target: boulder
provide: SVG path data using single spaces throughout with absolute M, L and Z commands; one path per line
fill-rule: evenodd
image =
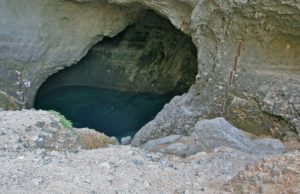
M 149 151 L 154 149 L 157 145 L 170 144 L 175 142 L 183 136 L 180 135 L 171 135 L 169 136 L 160 138 L 148 141 L 143 147 L 147 150 Z
M 121 138 L 121 145 L 129 145 L 131 143 L 132 137 L 130 136 L 125 137 Z
M 265 155 L 282 153 L 286 150 L 282 142 L 276 139 L 267 138 L 257 139 L 252 139 L 247 136 L 245 132 L 233 126 L 223 118 L 217 118 L 209 120 L 207 119 L 197 122 L 193 129 L 190 131 L 189 136 L 176 135 L 172 135 L 156 139 L 150 140 L 142 146 L 147 151 L 159 152 L 181 156 L 186 157 L 194 154 L 201 151 L 204 152 L 211 152 L 216 149 L 222 147 L 227 147 L 245 152 L 249 154 L 253 154 L 261 156 L 265 156 Z
M 266 153 L 271 154 L 282 153 L 286 151 L 286 149 L 282 142 L 280 140 L 276 139 L 266 138 L 261 138 L 263 139 L 258 139 L 252 140 L 261 147 L 263 148 Z
M 114 136 L 110 137 L 111 141 L 112 139 L 113 144 L 118 145 L 120 144 L 119 140 Z
M 242 130 L 238 129 L 233 126 L 223 118 L 219 117 L 221 118 L 217 118 L 209 120 L 207 119 L 197 122 L 193 130 L 189 134 L 196 142 L 200 146 L 202 151 L 210 152 L 219 147 L 223 146 L 228 147 L 246 152 L 252 154 L 256 154 L 263 155 L 268 154 L 281 153 L 285 151 L 284 146 L 279 140 L 275 140 L 268 138 L 264 139 L 254 140 L 250 139 Z
M 143 146 L 145 150 L 155 152 L 159 152 L 167 154 L 178 155 L 176 156 L 186 157 L 194 154 L 200 151 L 200 148 L 192 138 L 184 136 L 178 135 L 171 135 L 169 136 L 149 141 Z

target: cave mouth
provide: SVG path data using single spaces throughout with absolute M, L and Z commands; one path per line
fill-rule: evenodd
M 68 119 L 72 121 L 73 125 L 78 128 L 88 127 L 102 132 L 109 136 L 113 136 L 119 138 L 119 139 L 126 136 L 132 136 L 146 123 L 153 119 L 155 116 L 172 97 L 172 95 L 167 94 L 163 95 L 159 95 L 151 93 L 124 92 L 115 90 L 98 88 L 87 86 L 67 86 L 55 89 L 50 92 L 43 98 L 38 98 L 36 101 L 36 108 L 48 110 L 55 110 L 65 115 Z
M 41 86 L 38 90 L 35 98 L 34 107 L 38 109 L 58 111 L 72 121 L 74 127 L 81 128 L 85 127 L 92 128 L 104 133 L 109 136 L 114 136 L 120 138 L 127 136 L 134 136 L 137 131 L 147 123 L 152 120 L 163 107 L 167 103 L 176 95 L 180 95 L 186 92 L 194 82 L 197 71 L 197 51 L 190 37 L 178 30 L 166 19 L 161 17 L 150 11 L 146 11 L 139 16 L 135 23 L 129 26 L 122 32 L 116 36 L 111 38 L 106 38 L 92 47 L 84 58 L 81 59 L 78 63 L 64 69 L 50 76 Z

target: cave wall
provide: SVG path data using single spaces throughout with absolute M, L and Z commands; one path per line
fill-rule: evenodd
M 51 75 L 58 71 L 79 61 L 88 51 L 92 46 L 107 36 L 114 36 L 131 24 L 139 11 L 140 7 L 131 7 L 123 8 L 116 5 L 109 5 L 106 3 L 96 2 L 83 5 L 69 1 L 51 0 L 26 0 L 22 1 L 14 0 L 4 0 L 0 2 L 0 72 L 0 89 L 15 97 L 20 101 L 25 101 L 28 107 L 32 106 L 36 91 L 45 80 Z M 21 72 L 21 77 L 17 75 L 16 71 Z
M 106 38 L 91 48 L 86 56 L 76 64 L 57 73 L 50 77 L 42 86 L 39 90 L 39 95 L 42 96 L 49 91 L 59 87 L 68 86 L 91 86 L 101 88 L 113 89 L 121 91 L 148 92 L 148 93 L 165 94 L 171 93 L 175 95 L 185 93 L 195 81 L 195 77 L 197 73 L 197 51 L 195 45 L 192 43 L 191 38 L 175 28 L 168 20 L 161 17 L 152 12 L 148 11 L 142 13 L 133 24 L 128 27 L 118 35 L 112 38 Z
M 266 133 L 271 132 L 281 137 L 288 137 L 290 133 L 299 132 L 300 128 L 300 82 L 299 76 L 300 2 L 293 0 L 194 0 L 82 0 L 78 0 L 74 3 L 70 1 L 47 1 L 29 0 L 20 2 L 16 0 L 5 0 L 0 2 L 0 18 L 6 18 L 0 21 L 0 74 L 0 89 L 17 97 L 14 92 L 19 89 L 16 85 L 15 70 L 20 70 L 25 80 L 30 81 L 31 86 L 27 88 L 21 88 L 25 93 L 25 99 L 29 106 L 38 88 L 47 77 L 82 58 L 90 47 L 105 36 L 114 36 L 134 20 L 137 12 L 143 9 L 150 9 L 170 20 L 174 26 L 192 37 L 198 51 L 198 72 L 196 84 L 190 89 L 188 93 L 174 98 L 154 119 L 140 130 L 133 140 L 133 145 L 139 145 L 151 139 L 167 135 L 172 133 L 183 134 L 192 129 L 196 121 L 207 117 L 224 116 L 241 128 L 253 132 L 262 131 Z M 226 113 L 222 110 L 224 90 L 237 50 L 239 40 L 243 40 L 244 44 L 233 85 L 229 89 Z
M 159 113 L 155 119 L 147 124 L 138 132 L 133 141 L 132 145 L 139 145 L 151 139 L 175 133 L 184 134 L 193 129 L 195 122 L 204 118 L 223 116 L 239 128 L 258 134 L 271 134 L 282 139 L 296 138 L 297 132 L 299 139 L 300 121 L 300 71 L 299 55 L 300 23 L 300 2 L 275 0 L 269 1 L 249 1 L 245 0 L 237 1 L 214 1 L 204 0 L 198 2 L 191 13 L 191 35 L 198 49 L 198 78 L 196 83 L 187 94 L 175 98 Z M 230 88 L 225 113 L 223 109 L 225 87 L 237 53 L 238 44 L 241 39 L 244 43 L 233 84 Z

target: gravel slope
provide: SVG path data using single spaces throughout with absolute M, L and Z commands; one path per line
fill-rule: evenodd
M 253 165 L 260 160 L 259 156 L 247 154 L 230 148 L 220 147 L 209 153 L 204 152 L 185 158 L 157 153 L 150 153 L 140 148 L 134 148 L 130 146 L 122 146 L 116 145 L 101 149 L 87 150 L 80 149 L 71 132 L 60 124 L 59 119 L 48 112 L 24 110 L 15 112 L 4 111 L 0 113 L 0 193 L 96 193 L 114 194 L 131 193 L 159 193 L 163 194 L 174 193 L 196 193 L 231 193 L 227 183 L 247 167 L 246 166 Z M 235 185 L 243 184 L 248 179 L 236 179 Z M 44 145 L 37 141 L 36 136 L 42 137 Z M 299 154 L 288 153 L 299 159 Z M 285 157 L 285 155 L 278 155 L 278 160 Z M 294 169 L 299 173 L 299 168 Z M 43 121 L 43 125 L 37 124 Z

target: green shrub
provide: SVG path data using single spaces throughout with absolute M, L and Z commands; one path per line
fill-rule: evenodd
M 59 121 L 63 127 L 68 128 L 73 128 L 73 123 L 65 117 L 65 116 L 58 112 L 53 110 L 51 110 L 47 111 L 54 115 L 58 117 L 59 117 Z

